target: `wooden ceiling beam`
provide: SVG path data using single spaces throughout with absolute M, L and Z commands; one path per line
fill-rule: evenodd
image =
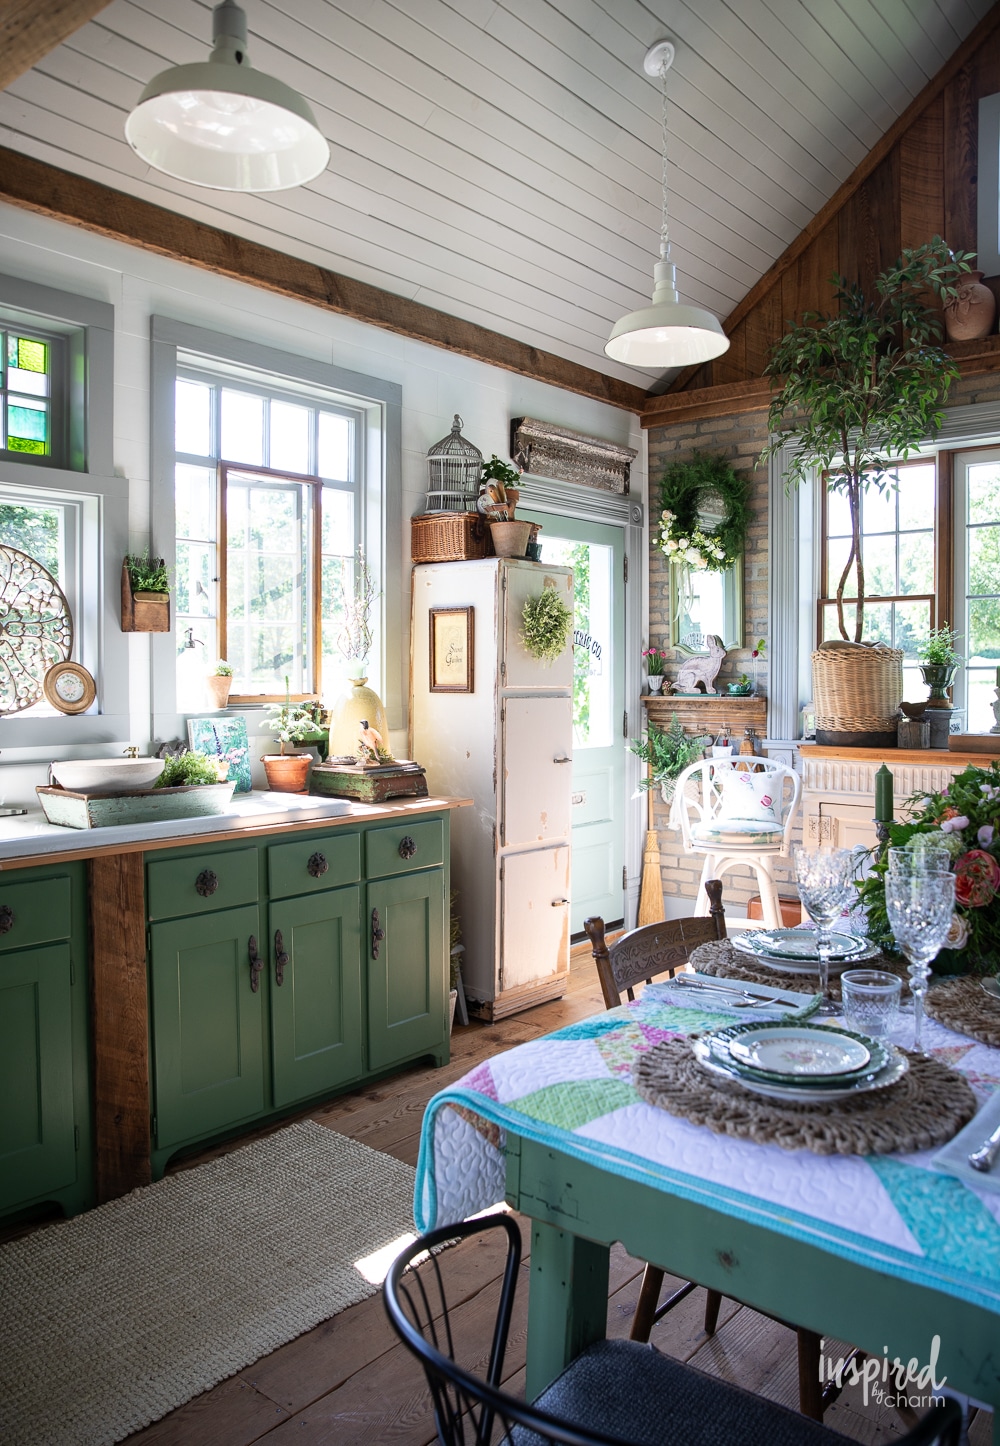
M 0 147 L 0 199 L 103 235 L 262 288 L 545 383 L 638 414 L 647 401 L 644 389 L 467 321 L 179 214 L 12 150 Z
M 111 0 L 0 0 L 0 89 L 4 89 L 108 5 Z

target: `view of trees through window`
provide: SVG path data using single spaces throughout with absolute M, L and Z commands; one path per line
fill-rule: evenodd
M 966 657 L 967 678 L 968 726 L 973 731 L 985 731 L 994 725 L 993 704 L 997 682 L 997 669 L 1000 664 L 1000 461 L 984 461 L 969 465 L 966 472 L 967 522 L 964 535 L 966 591 L 959 649 Z

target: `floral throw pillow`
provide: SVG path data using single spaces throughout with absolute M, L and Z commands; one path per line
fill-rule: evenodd
M 738 821 L 749 821 L 765 825 L 781 825 L 782 775 L 767 772 L 761 773 L 734 770 L 723 778 L 721 805 L 714 821 L 717 826 Z

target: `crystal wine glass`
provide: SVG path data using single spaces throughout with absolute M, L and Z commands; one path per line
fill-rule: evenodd
M 817 926 L 817 950 L 819 965 L 819 984 L 823 1000 L 819 1012 L 822 1016 L 837 1014 L 837 1007 L 831 1000 L 829 982 L 829 960 L 831 949 L 831 929 L 852 897 L 853 852 L 845 849 L 826 849 L 811 853 L 799 844 L 793 847 L 793 859 L 801 902 Z
M 955 877 L 952 873 L 939 870 L 918 870 L 907 873 L 890 871 L 886 876 L 885 894 L 887 914 L 896 941 L 907 959 L 914 1005 L 914 1050 L 923 1053 L 922 1032 L 924 1001 L 928 987 L 931 963 L 946 940 L 951 924 L 954 905 Z
M 951 871 L 951 856 L 947 849 L 931 846 L 918 849 L 910 847 L 890 847 L 887 851 L 888 873 L 910 874 L 924 872 Z

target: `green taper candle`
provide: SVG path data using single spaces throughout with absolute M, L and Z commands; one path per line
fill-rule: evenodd
M 894 815 L 893 786 L 893 775 L 884 763 L 877 771 L 875 777 L 875 822 L 885 823 L 892 822 Z

